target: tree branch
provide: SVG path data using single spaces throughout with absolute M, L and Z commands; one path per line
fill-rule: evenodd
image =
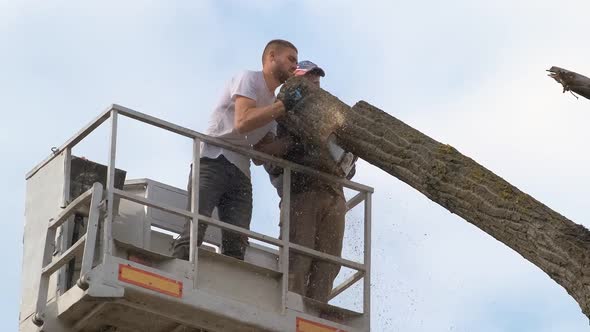
M 549 76 L 554 79 L 563 86 L 563 92 L 571 91 L 588 99 L 590 99 L 590 78 L 582 75 L 559 67 L 554 66 L 546 71 L 550 72 Z

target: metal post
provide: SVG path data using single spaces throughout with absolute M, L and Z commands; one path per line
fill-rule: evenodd
M 43 274 L 42 272 L 40 279 L 38 295 L 36 305 L 35 313 L 32 318 L 33 323 L 38 326 L 42 326 L 44 321 L 45 314 L 45 310 L 47 302 L 49 285 L 49 280 L 52 275 Z M 56 233 L 55 229 L 47 229 L 44 252 L 42 260 L 41 270 L 51 263 L 52 259 L 52 253 L 53 251 L 52 244 L 55 238 Z
M 94 261 L 94 257 L 100 211 L 100 204 L 103 194 L 103 186 L 99 183 L 94 183 L 92 189 L 92 193 L 88 219 L 87 224 L 86 241 L 82 259 L 80 274 L 80 278 L 77 283 L 80 288 L 87 289 L 89 280 L 87 274 L 91 269 Z
M 370 306 L 371 268 L 371 207 L 372 193 L 366 192 L 364 211 L 364 263 L 366 271 L 365 272 L 363 289 L 364 293 L 363 298 L 363 314 L 365 317 L 366 321 L 370 323 Z
M 197 288 L 198 258 L 198 249 L 197 244 L 198 240 L 199 206 L 199 194 L 200 162 L 200 140 L 196 138 L 193 141 L 193 153 L 191 179 L 191 202 L 190 202 L 192 217 L 190 223 L 190 243 L 189 260 L 192 264 L 193 278 L 193 287 Z
M 72 148 L 66 147 L 62 153 L 64 156 L 64 176 L 62 186 L 62 195 L 60 207 L 63 209 L 67 207 L 71 198 L 70 197 L 71 172 Z M 67 249 L 70 245 L 70 241 L 73 230 L 73 224 L 74 216 L 72 216 L 68 222 L 59 227 L 57 231 L 56 248 L 56 252 L 60 252 Z M 58 285 L 56 291 L 59 296 L 67 291 L 67 272 L 69 268 L 68 265 L 66 265 L 60 269 L 58 275 Z
M 107 195 L 107 211 L 104 223 L 103 250 L 103 262 L 107 261 L 107 256 L 112 255 L 113 244 L 112 237 L 112 224 L 114 216 L 114 196 L 115 166 L 117 135 L 118 112 L 115 110 L 111 110 L 111 127 L 110 146 L 107 179 L 106 185 Z
M 71 174 L 72 148 L 67 147 L 63 150 L 64 160 L 64 176 L 62 186 L 62 195 L 60 207 L 64 209 L 68 206 L 70 199 Z M 71 244 L 71 235 L 73 231 L 73 224 L 74 216 L 71 216 L 68 222 L 64 223 L 57 231 L 56 246 L 57 244 L 56 252 L 66 250 Z M 58 275 L 58 281 L 57 294 L 60 295 L 66 292 L 67 286 L 68 265 L 66 265 L 60 269 Z
M 67 147 L 64 151 L 64 178 L 62 190 L 62 199 L 60 207 L 65 208 L 69 204 L 70 198 L 70 192 L 71 170 L 71 160 L 72 162 L 71 148 Z
M 289 239 L 290 227 L 291 179 L 291 172 L 290 168 L 284 168 L 283 175 L 283 192 L 280 212 L 281 226 L 281 234 L 282 246 L 280 249 L 280 267 L 283 274 L 282 279 L 282 312 L 285 313 L 287 308 L 287 298 L 289 286 L 289 259 L 290 243 Z

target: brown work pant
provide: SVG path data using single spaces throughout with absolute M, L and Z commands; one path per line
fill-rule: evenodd
M 308 192 L 292 194 L 291 199 L 290 228 L 290 241 L 318 251 L 337 256 L 341 256 L 343 238 L 345 226 L 345 216 L 346 210 L 344 197 L 331 190 L 313 190 Z M 340 266 L 307 256 L 290 252 L 289 290 L 319 301 L 326 302 L 332 289 L 334 280 L 340 271 Z

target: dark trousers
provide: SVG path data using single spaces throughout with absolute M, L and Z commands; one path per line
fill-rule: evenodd
M 217 207 L 220 220 L 233 225 L 249 229 L 252 211 L 252 188 L 250 179 L 239 169 L 222 155 L 215 159 L 201 158 L 200 163 L 199 192 L 199 214 L 210 217 L 215 207 Z M 231 232 L 222 230 L 222 254 L 243 260 L 248 241 L 247 237 Z M 181 234 L 175 242 L 175 253 L 179 252 L 178 247 L 188 247 L 190 243 L 190 223 L 188 219 Z M 199 223 L 197 246 L 201 245 L 207 228 L 207 224 Z M 187 189 L 189 194 L 188 205 L 190 210 L 192 186 L 191 180 L 192 172 L 192 166 Z M 178 257 L 187 259 L 189 254 L 184 257 Z

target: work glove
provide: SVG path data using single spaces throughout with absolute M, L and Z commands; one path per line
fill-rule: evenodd
M 287 112 L 293 111 L 293 109 L 295 106 L 303 97 L 299 87 L 295 88 L 287 89 L 284 84 L 277 96 L 277 100 L 280 100 L 283 104 Z

